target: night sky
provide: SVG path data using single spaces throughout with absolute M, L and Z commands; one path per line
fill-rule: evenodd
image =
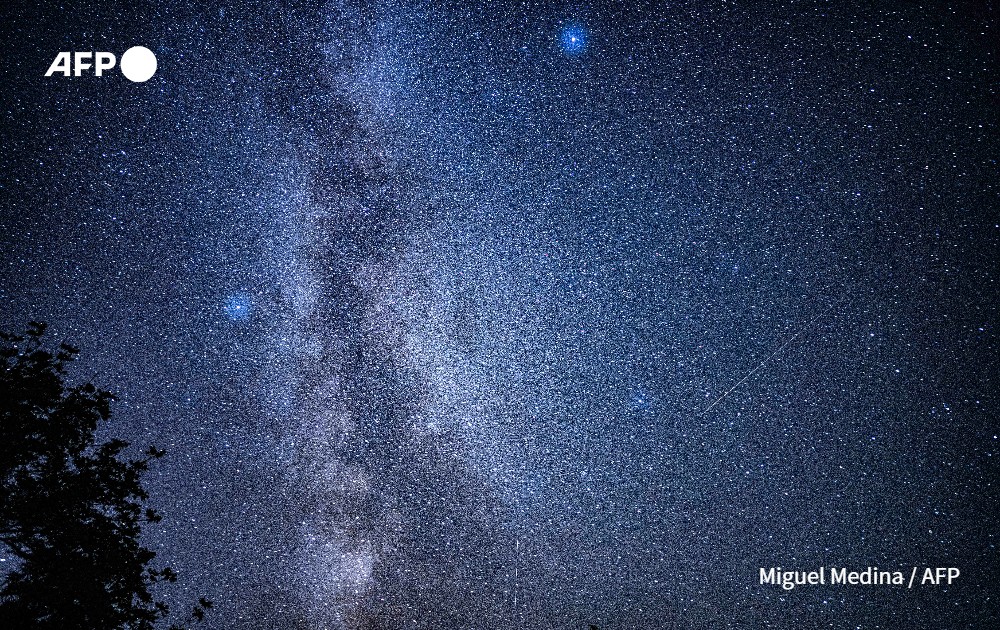
M 165 3 L 157 10 L 116 3 L 44 8 L 9 2 L 0 9 L 0 329 L 17 332 L 36 319 L 82 350 L 72 375 L 118 394 L 106 435 L 168 450 L 145 480 L 164 521 L 147 527 L 147 542 L 181 575 L 175 589 L 160 591 L 181 610 L 201 594 L 217 603 L 204 627 L 221 629 L 758 628 L 1000 628 L 997 481 L 1000 477 L 998 321 L 1000 262 L 998 15 L 989 2 L 915 3 L 846 2 L 483 3 L 425 1 L 237 4 Z M 911 566 L 959 566 L 963 577 L 950 587 L 813 587 L 787 591 L 757 583 L 759 567 L 811 569 L 822 565 L 909 571 Z M 154 50 L 160 66 L 148 83 L 131 83 L 116 69 L 101 77 L 43 76 L 59 50 L 121 52 L 136 44 Z

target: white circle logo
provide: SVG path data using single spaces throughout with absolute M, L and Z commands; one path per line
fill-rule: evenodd
M 148 48 L 141 46 L 135 46 L 125 51 L 122 55 L 119 64 L 121 72 L 132 82 L 145 82 L 153 76 L 157 68 L 157 60 L 153 52 Z

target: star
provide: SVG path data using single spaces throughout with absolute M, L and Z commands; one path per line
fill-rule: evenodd
M 560 41 L 563 51 L 571 55 L 575 55 L 584 51 L 587 45 L 587 32 L 582 26 L 576 25 L 568 25 L 561 31 Z
M 224 312 L 231 321 L 236 322 L 244 322 L 248 320 L 251 314 L 253 306 L 249 298 L 244 294 L 235 294 L 227 297 L 224 304 Z

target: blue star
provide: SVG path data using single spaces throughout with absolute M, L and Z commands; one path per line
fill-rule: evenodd
M 563 50 L 568 54 L 573 55 L 581 53 L 585 49 L 587 42 L 587 32 L 582 26 L 576 25 L 568 25 L 562 30 L 560 39 Z
M 228 297 L 225 302 L 224 307 L 225 312 L 229 319 L 235 322 L 243 322 L 249 319 L 252 308 L 252 304 L 249 298 L 243 294 L 236 294 Z
M 630 406 L 633 411 L 642 412 L 648 412 L 653 410 L 654 398 L 646 391 L 640 388 L 633 391 L 630 401 Z

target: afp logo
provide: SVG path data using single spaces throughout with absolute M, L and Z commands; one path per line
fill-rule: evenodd
M 104 72 L 113 69 L 116 64 L 116 58 L 114 54 L 109 52 L 59 52 L 46 73 L 46 78 L 60 73 L 64 77 L 78 77 L 92 73 L 98 77 L 103 76 Z M 119 67 L 123 75 L 132 82 L 144 82 L 148 80 L 155 74 L 157 67 L 157 60 L 153 52 L 144 46 L 134 46 L 123 53 L 120 60 Z

